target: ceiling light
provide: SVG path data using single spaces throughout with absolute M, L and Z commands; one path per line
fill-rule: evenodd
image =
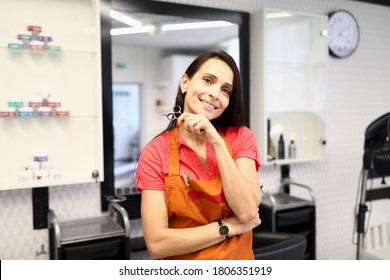
M 137 27 L 143 26 L 141 25 L 143 24 L 139 21 L 135 19 L 123 14 L 113 10 L 110 10 L 110 17 L 117 20 L 130 26 Z
M 279 18 L 288 17 L 292 17 L 293 15 L 289 13 L 285 12 L 276 12 L 272 13 L 267 13 L 266 16 L 267 19 Z
M 148 25 L 148 26 L 135 27 L 119 28 L 115 28 L 110 30 L 110 33 L 112 36 L 119 35 L 135 34 L 142 33 L 152 33 L 154 32 L 156 28 L 152 25 Z
M 205 22 L 196 22 L 188 23 L 170 24 L 166 24 L 161 27 L 161 31 L 165 31 L 183 30 L 194 29 L 206 28 L 219 27 L 232 26 L 233 24 L 229 22 L 225 21 L 209 21 Z
M 208 21 L 204 22 L 193 22 L 189 23 L 167 24 L 163 25 L 158 28 L 159 33 L 169 31 L 196 29 L 206 28 L 219 27 L 233 26 L 235 24 L 225 21 Z M 146 33 L 155 34 L 157 31 L 157 27 L 152 25 L 146 26 L 129 27 L 123 28 L 115 28 L 111 29 L 110 33 L 112 36 L 119 35 Z

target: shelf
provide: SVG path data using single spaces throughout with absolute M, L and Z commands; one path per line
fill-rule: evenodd
M 4 0 L 0 6 L 2 41 L 0 47 L 0 60 L 2 65 L 0 72 L 2 79 L 0 86 L 0 110 L 13 106 L 21 106 L 13 102 L 23 103 L 22 107 L 29 107 L 29 102 L 35 102 L 35 106 L 44 107 L 41 102 L 54 102 L 47 105 L 51 107 L 61 105 L 57 108 L 69 112 L 69 116 L 37 116 L 36 109 L 32 112 L 24 109 L 25 117 L 19 117 L 17 110 L 14 117 L 0 117 L 0 154 L 8 160 L 3 169 L 0 190 L 31 188 L 46 186 L 91 183 L 103 180 L 102 88 L 101 79 L 100 1 L 82 0 L 75 1 L 57 0 L 42 0 L 32 3 L 28 0 Z M 38 40 L 38 36 L 50 36 L 53 43 L 61 47 L 60 51 L 50 50 L 12 49 L 8 47 L 8 43 L 16 41 L 19 34 L 29 35 L 24 32 L 33 29 L 31 36 L 33 41 Z M 37 165 L 35 155 L 46 155 L 49 163 L 45 165 Z M 92 173 L 95 169 L 100 175 L 99 179 L 92 178 Z M 52 172 L 49 177 L 48 170 Z M 40 22 L 34 22 L 38 18 Z
M 263 166 L 268 166 L 272 165 L 276 166 L 280 165 L 287 165 L 297 163 L 304 163 L 318 161 L 324 159 L 321 157 L 315 157 L 309 158 L 311 157 L 304 157 L 306 158 L 298 159 L 300 158 L 290 159 L 283 159 L 267 160 L 267 161 L 262 163 Z
M 61 241 L 63 245 L 70 243 L 86 241 L 104 238 L 109 237 L 120 236 L 124 235 L 124 229 L 108 217 L 104 216 L 102 217 L 90 218 L 86 219 L 64 222 L 60 222 L 61 234 Z
M 70 120 L 74 119 L 91 118 L 95 119 L 99 117 L 98 115 L 72 115 L 68 116 L 63 116 L 65 117 L 59 116 L 54 116 L 40 117 L 36 116 L 30 117 L 0 117 L 0 121 L 4 121 L 4 122 L 8 121 L 12 122 L 13 121 L 22 121 L 20 122 L 27 121 L 43 121 L 41 122 L 48 121 L 63 121 Z
M 91 178 L 90 174 L 88 178 L 86 177 L 88 176 L 69 179 L 63 179 L 65 178 L 57 179 L 48 179 L 37 182 L 33 182 L 19 183 L 21 182 L 7 183 L 1 182 L 0 185 L 0 191 L 4 190 L 17 189 L 28 189 L 40 187 L 52 186 L 56 186 L 82 184 L 87 184 L 96 183 L 96 180 Z M 98 178 L 98 182 L 102 182 L 104 178 Z
M 13 49 L 9 48 L 6 46 L 0 46 L 0 51 L 7 51 L 13 54 L 22 54 L 41 55 L 51 55 L 72 54 L 78 54 L 97 55 L 96 51 L 91 51 L 71 50 L 61 49 L 61 51 L 40 50 L 32 50 L 24 48 L 25 49 Z

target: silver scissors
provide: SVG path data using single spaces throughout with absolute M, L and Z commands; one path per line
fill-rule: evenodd
M 173 111 L 165 115 L 165 114 L 162 116 L 166 116 L 169 121 L 177 120 L 182 114 L 182 109 L 179 105 L 173 107 Z M 204 134 L 205 132 L 206 134 L 206 130 L 202 128 L 201 130 L 200 128 L 200 132 Z

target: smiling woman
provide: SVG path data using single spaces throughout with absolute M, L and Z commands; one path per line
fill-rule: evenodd
M 141 153 L 136 173 L 136 187 L 142 194 L 141 214 L 146 243 L 152 258 L 175 259 L 253 259 L 252 242 L 252 229 L 260 224 L 258 209 L 261 197 L 257 172 L 260 165 L 254 136 L 247 127 L 243 125 L 242 110 L 242 91 L 240 73 L 234 59 L 224 51 L 209 51 L 200 55 L 190 64 L 181 77 L 180 84 L 176 97 L 175 106 L 185 109 L 177 119 L 173 118 L 166 129 L 146 145 Z
M 112 83 L 135 83 L 140 85 L 140 112 L 139 150 L 155 136 L 168 123 L 163 115 L 171 111 L 174 103 L 174 94 L 177 88 L 179 79 L 184 70 L 184 66 L 196 56 L 204 51 L 222 49 L 232 54 L 240 68 L 244 89 L 248 89 L 248 52 L 244 51 L 248 46 L 248 33 L 249 15 L 244 13 L 154 1 L 133 1 L 112 0 L 110 8 L 105 10 L 102 20 L 110 23 L 102 28 L 103 72 L 107 78 L 103 80 L 104 101 L 103 99 L 105 163 L 105 180 L 102 184 L 102 207 L 106 210 L 108 197 L 115 197 L 119 190 L 115 186 L 115 162 L 114 158 L 115 144 L 119 142 L 114 139 L 113 126 L 113 117 L 115 113 L 113 106 Z M 154 26 L 154 32 L 128 35 L 113 35 L 119 28 L 123 31 L 133 28 L 117 19 L 121 14 L 139 21 L 142 26 Z M 247 99 L 248 91 L 244 90 L 244 105 L 245 109 L 244 122 L 248 123 L 249 116 Z M 199 28 L 199 24 L 206 24 L 207 28 Z M 112 53 L 112 61 L 108 57 L 108 51 Z M 211 23 L 223 26 L 211 27 Z M 187 24 L 194 24 L 191 30 Z M 128 110 L 128 113 L 133 115 L 134 111 Z M 172 31 L 178 27 L 182 30 Z M 130 190 L 135 186 L 127 186 Z M 113 67 L 108 71 L 108 65 Z

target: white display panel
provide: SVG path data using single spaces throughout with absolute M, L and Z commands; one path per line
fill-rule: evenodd
M 100 30 L 99 1 L 83 0 L 7 0 L 0 3 L 0 34 L 2 34 L 0 41 L 0 78 L 0 114 L 10 107 L 16 107 L 15 116 L 7 117 L 4 113 L 0 119 L 0 154 L 5 160 L 1 166 L 0 190 L 91 182 L 103 180 L 103 155 L 102 138 Z M 34 30 L 31 34 L 33 40 L 39 41 L 40 37 L 50 38 L 60 49 L 49 50 L 48 44 L 43 43 L 42 50 L 32 50 L 29 46 L 30 40 L 23 40 L 23 49 L 12 49 L 9 45 L 28 31 L 29 26 Z M 39 104 L 40 109 L 36 108 L 26 114 L 19 106 L 32 108 L 34 102 Z M 41 107 L 50 107 L 50 116 L 37 116 L 46 110 Z M 91 178 L 94 171 L 98 172 L 99 178 Z

